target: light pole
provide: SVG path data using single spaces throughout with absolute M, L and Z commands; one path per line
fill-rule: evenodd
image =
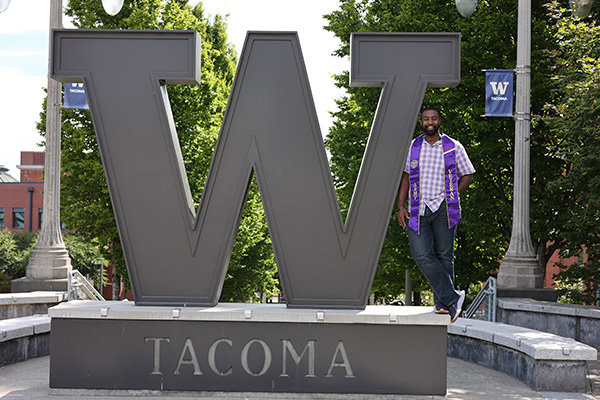
M 44 193 L 43 197 L 44 207 L 43 221 L 38 242 L 32 252 L 26 271 L 26 277 L 12 281 L 12 292 L 28 292 L 40 290 L 57 291 L 67 291 L 68 275 L 72 268 L 70 259 L 62 238 L 60 219 L 60 172 L 61 128 L 61 84 L 50 77 L 50 67 L 52 59 L 51 49 L 48 58 L 48 78 L 46 116 L 46 137 L 45 160 Z M 62 0 L 50 0 L 50 31 L 62 28 Z
M 531 8 L 531 0 L 518 0 L 518 9 L 516 87 L 515 150 L 513 209 L 513 218 L 512 231 L 509 248 L 499 270 L 497 283 L 499 291 L 509 289 L 514 292 L 529 291 L 543 288 L 543 272 L 539 265 L 531 241 L 529 225 L 530 173 L 530 100 Z M 457 9 L 462 16 L 469 17 L 475 10 L 477 1 L 469 0 L 456 0 Z M 529 297 L 531 293 L 522 293 L 522 297 Z
M 519 0 L 518 9 L 517 53 L 516 82 L 515 156 L 514 175 L 513 216 L 512 232 L 509 247 L 498 273 L 498 287 L 499 291 L 510 289 L 515 294 L 526 291 L 533 292 L 532 289 L 543 289 L 543 271 L 539 264 L 531 241 L 529 225 L 530 213 L 530 83 L 531 69 L 530 65 L 531 53 L 531 0 Z M 531 293 L 522 293 L 523 297 L 530 297 Z
M 61 83 L 50 77 L 50 69 L 52 62 L 52 46 L 49 44 L 48 67 L 48 77 L 46 119 L 46 135 L 44 193 L 43 197 L 44 207 L 44 216 L 38 242 L 33 250 L 26 269 L 26 277 L 12 281 L 11 292 L 28 292 L 41 290 L 52 291 L 67 291 L 68 285 L 68 275 L 72 268 L 70 258 L 63 241 L 61 230 L 60 213 L 60 181 L 61 129 Z M 49 41 L 52 42 L 52 30 L 62 28 L 62 0 L 50 0 L 50 22 L 49 26 L 50 34 Z M 119 12 L 124 0 L 103 0 L 103 5 L 112 16 Z M 6 10 L 10 4 L 10 0 L 0 0 L 0 12 Z
M 510 297 L 523 297 L 556 301 L 556 295 L 553 290 L 543 288 L 543 271 L 538 262 L 531 240 L 529 223 L 530 215 L 530 103 L 531 57 L 531 0 L 518 0 L 518 7 L 516 87 L 515 94 L 516 101 L 515 138 L 513 213 L 512 231 L 509 247 L 500 267 L 497 283 L 499 296 Z M 588 15 L 593 0 L 570 0 L 575 16 L 582 18 Z M 469 17 L 475 10 L 477 0 L 455 0 L 457 9 L 462 16 Z

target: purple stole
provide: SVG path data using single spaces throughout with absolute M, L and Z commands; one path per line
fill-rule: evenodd
M 444 161 L 445 191 L 449 229 L 453 228 L 461 219 L 457 184 L 458 180 L 456 171 L 455 148 L 454 141 L 444 134 L 442 137 L 442 145 Z M 413 143 L 410 154 L 410 186 L 409 190 L 410 204 L 410 214 L 409 227 L 419 235 L 420 216 L 419 214 L 420 200 L 420 161 L 421 147 L 424 139 L 424 135 L 420 135 Z

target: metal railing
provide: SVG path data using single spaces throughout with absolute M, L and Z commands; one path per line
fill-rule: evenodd
M 69 273 L 68 280 L 68 301 L 83 299 L 102 301 L 106 301 L 103 297 L 83 275 L 77 270 L 73 270 Z
M 480 291 L 465 313 L 465 317 L 475 319 L 496 322 L 497 291 L 496 278 L 490 276 Z

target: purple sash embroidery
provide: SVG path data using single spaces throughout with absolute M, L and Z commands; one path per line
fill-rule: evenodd
M 458 181 L 456 169 L 455 152 L 455 144 L 448 136 L 442 135 L 442 148 L 444 160 L 445 190 L 448 220 L 449 228 L 453 228 L 460 220 L 460 209 L 457 182 Z M 409 189 L 410 207 L 410 214 L 409 227 L 419 235 L 420 217 L 419 213 L 420 201 L 420 157 L 422 144 L 424 139 L 424 135 L 420 135 L 414 142 L 411 148 L 410 157 L 410 185 Z
M 461 219 L 459 200 L 458 187 L 457 188 L 458 181 L 455 156 L 456 155 L 454 142 L 448 137 L 444 135 L 442 138 L 443 152 L 444 157 L 445 173 L 446 202 L 447 208 L 449 229 L 453 228 Z
M 420 156 L 422 143 L 424 139 L 424 135 L 420 135 L 412 144 L 410 156 L 410 171 L 409 175 L 410 179 L 409 195 L 410 201 L 410 212 L 409 227 L 419 235 L 420 217 L 419 213 L 420 199 L 420 176 L 419 172 L 420 166 Z

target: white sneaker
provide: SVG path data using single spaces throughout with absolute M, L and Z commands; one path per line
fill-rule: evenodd
M 466 295 L 464 291 L 460 291 L 459 293 L 459 297 L 456 303 L 449 307 L 449 312 L 451 319 L 451 323 L 453 323 L 457 320 L 461 313 L 465 298 Z

